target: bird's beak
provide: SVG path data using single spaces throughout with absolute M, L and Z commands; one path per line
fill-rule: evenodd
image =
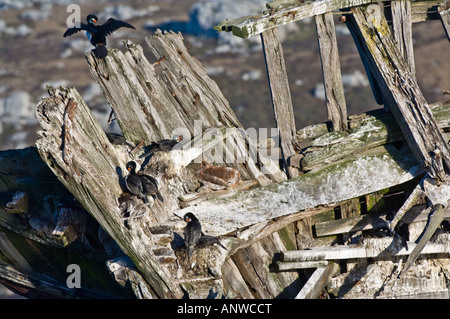
M 130 171 L 131 169 L 131 167 L 128 167 L 127 170 Z
M 93 22 L 96 23 L 98 21 L 95 19 L 93 19 Z

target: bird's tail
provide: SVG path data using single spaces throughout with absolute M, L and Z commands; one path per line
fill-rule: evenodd
M 156 193 L 157 198 L 162 202 L 164 202 L 164 200 L 160 192 L 158 190 Z
M 94 50 L 94 52 L 97 58 L 105 58 L 108 54 L 108 53 L 107 49 L 105 45 L 98 45 Z
M 187 249 L 187 254 L 188 260 L 190 263 L 190 260 L 194 252 L 194 247 L 192 246 L 188 246 Z

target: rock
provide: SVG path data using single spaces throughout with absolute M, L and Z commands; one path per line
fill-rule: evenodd
M 121 20 L 127 21 L 136 18 L 141 17 L 148 16 L 155 12 L 159 11 L 159 6 L 154 5 L 150 6 L 145 9 L 137 10 L 130 6 L 126 5 L 120 5 L 116 6 L 108 6 L 98 15 L 100 19 L 105 21 L 111 17 Z
M 323 100 L 327 99 L 326 98 L 325 93 L 325 89 L 323 83 L 317 83 L 315 87 L 312 92 L 312 95 L 316 98 Z
M 15 91 L 5 98 L 0 99 L 0 117 L 5 118 L 18 119 L 23 117 L 26 118 L 34 117 L 34 111 L 32 107 L 30 95 L 24 91 Z
M 49 11 L 31 10 L 29 10 L 19 15 L 20 20 L 21 19 L 35 21 L 39 21 L 44 20 L 48 18 L 51 12 Z
M 343 74 L 342 76 L 342 80 L 344 87 L 351 87 L 351 88 L 364 86 L 365 87 L 366 87 L 370 84 L 368 79 L 367 76 L 360 71 L 359 70 L 355 70 L 352 74 Z

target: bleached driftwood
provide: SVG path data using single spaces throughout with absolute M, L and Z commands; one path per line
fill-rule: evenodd
M 378 257 L 382 258 L 382 254 L 388 251 L 393 241 L 394 240 L 389 237 L 384 238 L 366 238 L 362 244 L 357 244 L 341 246 L 314 247 L 308 250 L 291 251 L 281 252 L 281 260 L 286 262 L 303 261 L 337 260 L 359 258 L 373 258 Z M 441 239 L 439 241 L 427 244 L 422 251 L 422 254 L 433 254 L 448 253 L 450 250 L 450 243 L 448 234 L 443 234 Z M 407 242 L 407 247 L 401 247 L 400 249 L 392 251 L 394 256 L 410 255 L 417 245 L 417 244 L 411 242 Z
M 317 268 L 302 289 L 294 299 L 313 299 L 317 298 L 320 293 L 321 293 L 328 283 L 330 279 L 330 277 L 334 275 L 339 268 L 338 264 L 332 262 L 328 262 L 327 266 Z
M 372 0 L 347 0 L 343 1 L 327 0 L 321 0 L 317 1 L 313 0 L 300 2 L 296 0 L 277 0 L 267 3 L 267 8 L 264 12 L 234 19 L 229 19 L 222 21 L 213 28 L 219 31 L 224 31 L 231 32 L 236 36 L 246 38 L 253 36 L 270 29 L 310 17 L 323 14 L 327 12 L 354 7 L 367 4 L 376 3 Z M 438 17 L 429 14 L 441 1 L 412 1 L 412 22 L 419 22 L 431 19 L 437 19 Z

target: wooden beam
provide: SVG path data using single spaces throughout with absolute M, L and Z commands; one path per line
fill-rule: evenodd
M 440 225 L 445 215 L 449 213 L 450 211 L 448 206 L 444 208 L 444 206 L 439 204 L 432 211 L 429 216 L 429 221 L 422 236 L 421 236 L 419 241 L 409 256 L 405 264 L 405 265 L 400 274 L 400 277 L 404 277 L 404 276 L 408 270 L 416 260 L 432 237 L 436 230 Z
M 282 262 L 290 262 L 299 261 L 303 262 L 310 261 L 335 260 L 341 260 L 359 258 L 372 258 L 379 257 L 382 253 L 387 251 L 388 247 L 392 244 L 392 238 L 388 237 L 382 238 L 366 238 L 363 244 L 358 244 L 331 246 L 313 247 L 307 250 L 295 250 L 280 252 Z M 433 254 L 448 253 L 450 246 L 450 241 L 444 239 L 441 243 L 427 243 L 420 253 L 423 254 Z M 410 254 L 418 244 L 407 242 L 407 246 L 393 252 L 392 256 L 405 256 Z M 447 236 L 449 234 L 443 234 Z
M 441 21 L 445 31 L 450 42 L 450 1 L 448 0 L 446 2 L 440 5 L 438 10 Z
M 386 212 L 379 214 L 369 214 L 343 219 L 334 220 L 315 224 L 316 235 L 319 237 L 323 236 L 327 236 L 352 232 L 388 227 L 389 223 L 386 219 Z M 427 221 L 430 211 L 423 206 L 425 205 L 419 205 L 413 207 L 401 220 L 408 224 L 415 222 Z M 450 217 L 450 212 L 446 212 L 444 217 Z
M 261 36 L 269 83 L 275 119 L 279 135 L 284 167 L 289 177 L 294 177 L 297 175 L 293 169 L 288 169 L 288 158 L 295 154 L 293 143 L 296 135 L 295 122 L 291 97 L 287 73 L 281 44 L 278 33 L 278 28 L 264 31 Z
M 393 30 L 393 35 L 396 42 L 399 50 L 401 54 L 410 68 L 411 73 L 415 75 L 415 65 L 413 48 L 412 35 L 411 7 L 411 0 L 400 0 L 398 1 L 391 1 L 391 6 Z
M 273 28 L 307 18 L 333 11 L 377 2 L 373 0 L 308 0 L 304 1 L 292 0 L 277 0 L 268 3 L 266 11 L 234 19 L 226 19 L 213 28 L 219 32 L 222 31 L 231 32 L 236 36 L 243 38 L 248 38 Z M 434 0 L 430 1 L 413 1 L 412 5 L 419 8 L 414 10 L 413 22 L 418 22 L 436 18 L 436 11 L 432 11 L 435 5 L 441 2 Z
M 280 271 L 295 270 L 299 269 L 318 268 L 326 267 L 327 266 L 329 262 L 327 261 L 317 261 L 295 262 L 287 262 L 277 261 L 276 264 L 277 270 Z
M 325 288 L 329 281 L 332 276 L 336 273 L 339 268 L 338 264 L 329 261 L 327 266 L 318 268 L 316 270 L 308 280 L 301 290 L 295 298 L 296 299 L 314 299 L 318 297 L 323 289 Z
M 348 131 L 347 118 L 347 111 L 343 85 L 341 76 L 341 72 L 338 48 L 336 37 L 335 26 L 332 12 L 328 12 L 324 14 L 315 16 L 315 21 L 318 38 L 320 53 L 323 79 L 325 90 L 326 101 L 328 113 L 328 119 L 332 121 L 334 131 Z
M 343 8 L 372 3 L 372 0 L 347 0 L 343 1 L 329 0 L 309 0 L 301 2 L 294 0 L 286 0 L 282 1 L 272 1 L 266 5 L 268 10 L 260 14 L 256 14 L 231 20 L 225 20 L 213 28 L 219 31 L 232 31 L 234 35 L 244 38 L 247 38 L 259 34 L 272 28 L 324 13 Z
M 347 20 L 354 20 L 358 28 L 358 34 L 355 38 L 360 44 L 370 59 L 370 63 L 376 71 L 375 75 L 383 93 L 384 98 L 390 106 L 393 114 L 415 156 L 419 162 L 432 177 L 444 180 L 445 170 L 450 168 L 450 149 L 442 135 L 427 103 L 418 85 L 416 77 L 412 73 L 399 52 L 381 9 L 376 4 L 371 6 L 352 8 L 353 14 L 349 16 Z

